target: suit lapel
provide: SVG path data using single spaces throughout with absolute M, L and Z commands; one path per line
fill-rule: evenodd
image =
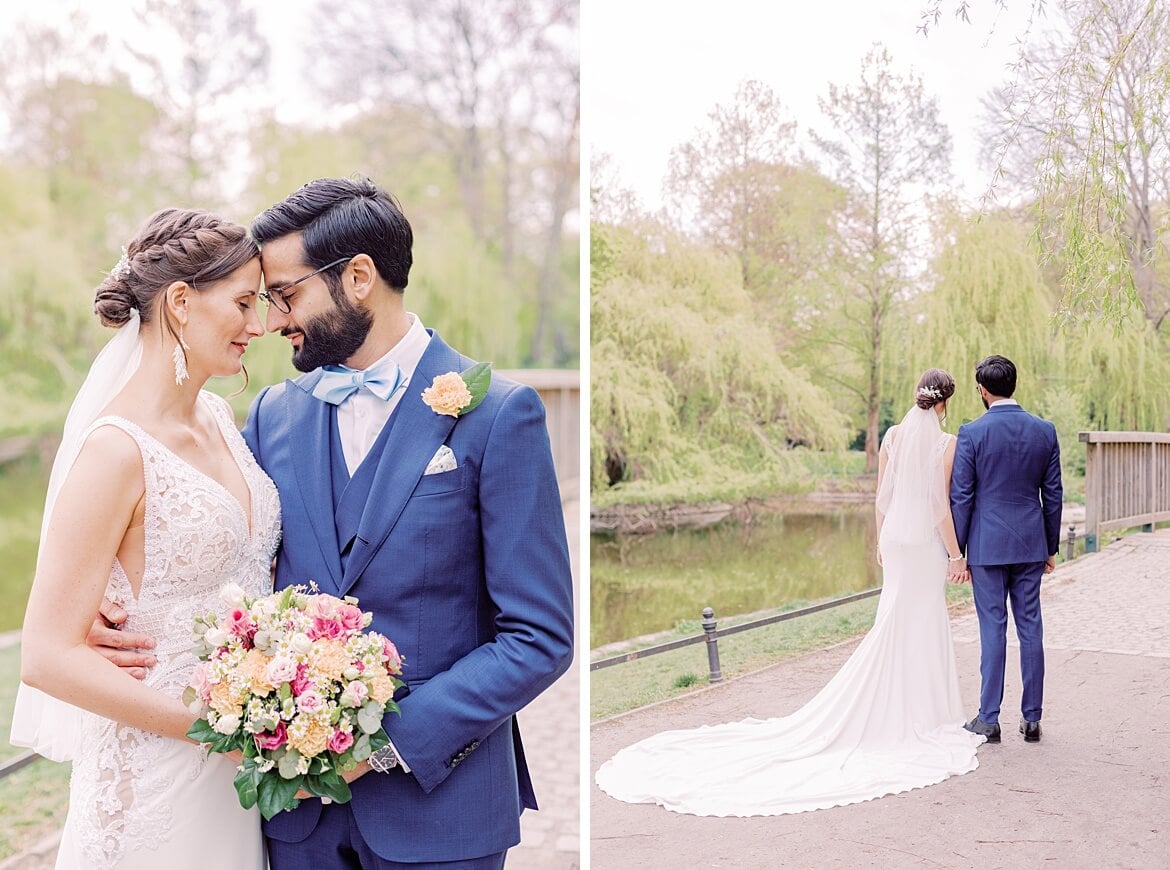
M 286 389 L 289 433 L 294 442 L 292 451 L 299 492 L 324 561 L 330 573 L 330 578 L 303 578 L 293 582 L 305 582 L 309 579 L 316 580 L 320 586 L 331 585 L 336 592 L 342 583 L 342 571 L 333 516 L 334 511 L 330 463 L 330 431 L 331 417 L 328 404 L 312 397 L 311 392 L 320 375 L 319 370 L 289 383 Z M 296 443 L 304 439 L 303 445 Z
M 421 400 L 421 393 L 437 375 L 461 369 L 462 358 L 432 333 L 432 338 L 406 388 L 378 463 L 370 494 L 341 583 L 341 593 L 345 594 L 369 564 L 392 530 L 423 473 L 430 459 L 447 438 L 456 421 L 454 417 L 435 413 Z

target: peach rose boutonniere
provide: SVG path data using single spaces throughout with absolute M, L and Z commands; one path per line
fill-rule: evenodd
M 472 410 L 482 402 L 490 386 L 491 374 L 491 363 L 479 363 L 463 372 L 448 372 L 434 378 L 430 387 L 426 388 L 421 394 L 424 403 L 437 414 L 458 417 Z

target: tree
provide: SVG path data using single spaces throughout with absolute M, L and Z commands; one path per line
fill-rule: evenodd
M 240 114 L 223 110 L 245 90 L 261 87 L 268 71 L 269 47 L 257 25 L 255 11 L 245 0 L 143 0 L 139 17 L 150 28 L 152 52 L 136 51 L 127 45 L 127 53 L 148 71 L 143 80 L 153 84 L 153 98 L 167 112 L 170 152 L 176 164 L 170 169 L 176 194 L 188 203 L 218 204 L 224 200 L 223 177 L 218 168 L 228 161 L 241 161 L 248 157 L 238 147 L 245 138 L 232 119 Z
M 790 448 L 798 443 L 817 449 L 841 448 L 846 424 L 823 391 L 809 383 L 805 372 L 776 355 L 771 334 L 756 318 L 750 294 L 743 287 L 738 264 L 732 256 L 700 244 L 649 218 L 629 226 L 594 224 L 591 229 L 594 262 L 599 264 L 591 294 L 592 330 L 591 456 L 594 499 L 637 498 L 666 501 L 735 496 L 747 492 L 772 493 L 796 476 Z
M 511 0 L 486 6 L 465 0 L 362 0 L 344 5 L 320 4 L 317 49 L 326 62 L 327 75 L 320 80 L 323 91 L 341 106 L 407 105 L 419 108 L 434 148 L 450 157 L 473 238 L 499 251 L 505 274 L 533 297 L 536 315 L 527 359 L 535 365 L 565 358 L 570 340 L 555 328 L 556 313 L 578 297 L 577 278 L 566 273 L 566 221 L 578 197 L 579 66 L 577 56 L 578 3 L 567 0 Z
M 1170 312 L 1170 264 L 1164 238 L 1165 207 L 1170 198 L 1170 136 L 1163 121 L 1170 110 L 1170 12 L 1164 4 L 1145 0 L 1094 0 L 1060 6 L 1064 26 L 1050 31 L 1044 39 L 1027 47 L 1014 81 L 988 100 L 989 126 L 1001 133 L 997 169 L 1001 182 L 1038 199 L 1042 231 L 1050 252 L 1064 266 L 1065 308 L 1068 316 L 1120 315 L 1134 303 L 1158 330 Z
M 849 195 L 849 204 L 840 217 L 838 231 L 841 278 L 836 304 L 826 306 L 836 324 L 831 328 L 840 351 L 836 369 L 825 376 L 860 398 L 866 419 L 866 466 L 871 472 L 877 468 L 878 434 L 885 339 L 896 303 L 913 293 L 916 255 L 920 255 L 926 233 L 921 196 L 928 184 L 936 185 L 949 174 L 950 137 L 938 116 L 937 100 L 927 95 L 917 75 L 896 73 L 888 51 L 876 44 L 863 60 L 859 82 L 849 87 L 830 86 L 829 95 L 818 102 L 832 130 L 813 136 L 828 166 L 828 173 Z

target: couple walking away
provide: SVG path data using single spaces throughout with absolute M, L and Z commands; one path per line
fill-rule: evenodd
M 975 366 L 977 385 L 987 412 L 951 436 L 941 426 L 956 383 L 947 372 L 931 368 L 919 379 L 913 408 L 882 439 L 875 510 L 883 581 L 874 625 L 842 668 L 814 698 L 790 716 L 663 732 L 624 749 L 598 769 L 595 780 L 605 793 L 629 803 L 656 803 L 676 812 L 714 816 L 781 815 L 850 804 L 929 785 L 976 769 L 978 745 L 1001 740 L 999 717 L 1004 685 L 1008 599 L 1019 639 L 1022 677 L 1022 740 L 1040 740 L 1044 667 L 1039 590 L 1042 575 L 1055 569 L 1062 503 L 1059 451 L 1054 425 L 1025 412 L 1013 398 L 1017 371 L 1009 359 L 992 355 Z M 965 724 L 945 598 L 945 581 L 972 583 L 981 639 L 981 689 L 978 715 Z
M 533 390 L 496 375 L 479 405 L 423 400 L 423 389 L 473 365 L 403 307 L 412 253 L 412 229 L 394 199 L 368 179 L 315 180 L 257 217 L 249 230 L 204 212 L 169 208 L 150 217 L 96 293 L 96 314 L 119 331 L 97 358 L 69 414 L 49 485 L 39 556 L 22 638 L 22 685 L 13 727 L 13 741 L 73 764 L 69 810 L 57 863 L 58 868 L 417 868 L 496 868 L 519 838 L 519 813 L 536 805 L 514 714 L 565 671 L 572 657 L 572 590 L 566 538 L 542 405 Z M 350 772 L 352 801 L 339 804 L 312 798 L 262 824 L 259 811 L 241 809 L 232 785 L 236 764 L 185 737 L 194 716 L 180 698 L 198 663 L 191 649 L 193 617 L 219 609 L 221 587 L 234 583 L 255 596 L 311 581 L 333 596 L 356 595 L 376 630 L 395 641 L 406 662 L 397 714 L 382 720 L 391 743 Z M 209 377 L 239 374 L 246 345 L 266 329 L 288 337 L 300 377 L 262 390 L 240 435 L 226 401 L 201 389 Z

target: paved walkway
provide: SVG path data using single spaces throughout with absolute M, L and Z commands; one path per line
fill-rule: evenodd
M 1042 588 L 1047 654 L 1044 736 L 1040 744 L 1025 744 L 1015 730 L 1019 700 L 1018 651 L 1010 639 L 1002 744 L 981 748 L 979 770 L 934 786 L 846 807 L 790 816 L 720 819 L 674 814 L 655 806 L 623 804 L 590 787 L 592 833 L 590 866 L 596 870 L 698 866 L 721 868 L 1056 868 L 1170 868 L 1170 530 L 1134 535 L 1058 569 Z M 591 730 L 591 773 L 621 747 L 664 729 L 791 713 L 823 686 L 857 645 L 853 641 L 594 726 Z M 963 697 L 974 711 L 978 693 L 978 631 L 973 612 L 956 618 L 953 624 Z

